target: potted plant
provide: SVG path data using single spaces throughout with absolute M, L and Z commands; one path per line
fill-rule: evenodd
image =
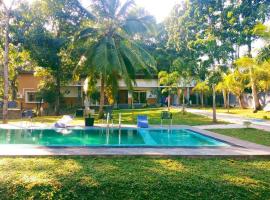
M 94 126 L 94 117 L 91 117 L 91 114 L 89 114 L 88 117 L 85 117 L 85 126 Z

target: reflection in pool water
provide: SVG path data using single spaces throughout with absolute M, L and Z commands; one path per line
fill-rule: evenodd
M 158 146 L 171 147 L 176 146 L 186 147 L 229 146 L 228 144 L 222 142 L 186 129 L 173 129 L 171 130 L 159 129 L 109 129 L 99 128 L 101 129 L 51 129 L 39 130 L 41 129 L 27 130 L 22 129 L 16 130 L 0 129 L 0 144 L 16 144 L 48 146 L 117 146 L 121 147 L 122 146 L 152 146 L 150 147 Z

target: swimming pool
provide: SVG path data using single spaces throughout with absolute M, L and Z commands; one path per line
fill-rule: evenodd
M 112 128 L 108 129 L 102 128 L 95 128 L 91 129 L 35 129 L 31 130 L 27 129 L 0 129 L 0 145 L 24 145 L 66 147 L 223 147 L 230 146 L 229 144 L 224 142 L 187 129 L 173 129 L 169 130 L 165 129 L 146 129 L 124 128 L 120 129 Z

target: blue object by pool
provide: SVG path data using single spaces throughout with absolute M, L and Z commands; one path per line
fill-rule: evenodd
M 148 120 L 147 116 L 143 115 L 139 115 L 137 118 L 137 124 L 138 128 L 148 128 Z
M 8 101 L 8 108 L 17 108 L 18 106 L 16 101 Z M 4 102 L 0 101 L 0 108 L 3 108 L 3 103 Z
M 92 129 L 50 129 L 42 130 L 38 129 L 28 130 L 18 129 L 16 130 L 0 129 L 0 145 L 24 145 L 47 146 L 63 146 L 70 147 L 74 146 L 83 147 L 156 147 L 218 147 L 231 146 L 223 142 L 186 129 L 174 129 L 170 130 L 160 129 L 106 129 L 94 128 Z
M 18 106 L 17 107 L 17 102 L 15 101 L 9 101 L 8 104 L 8 108 L 17 108 Z

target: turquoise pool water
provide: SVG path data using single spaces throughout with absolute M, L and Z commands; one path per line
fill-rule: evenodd
M 103 129 L 65 129 L 61 130 L 53 129 L 40 130 L 40 129 L 29 130 L 21 129 L 19 130 L 15 129 L 11 130 L 5 129 L 0 129 L 0 145 L 6 145 L 10 144 L 17 145 L 55 146 L 76 146 L 89 147 L 93 146 L 102 147 L 132 147 L 136 146 L 149 147 L 214 147 L 230 146 L 227 144 L 220 141 L 186 129 L 174 129 L 170 130 L 158 129 Z
M 158 129 L 68 129 L 62 130 L 50 129 L 42 130 L 38 129 L 30 130 L 16 130 L 0 129 L 0 145 L 26 145 L 49 146 L 78 146 L 89 147 L 93 146 L 100 147 L 132 147 L 136 146 L 147 147 L 214 147 L 230 146 L 227 144 L 220 141 L 186 129 L 174 129 L 170 130 Z

